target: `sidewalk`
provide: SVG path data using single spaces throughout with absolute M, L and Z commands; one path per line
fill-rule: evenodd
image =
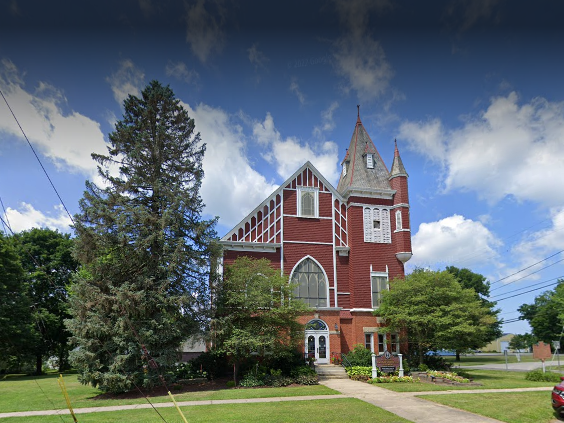
M 366 383 L 347 379 L 331 379 L 320 382 L 324 385 L 341 393 L 364 401 L 386 410 L 399 416 L 416 423 L 448 423 L 452 422 L 461 423 L 499 423 L 500 421 L 427 401 L 405 393 L 398 393 Z M 451 391 L 451 393 L 466 393 L 466 391 Z M 425 394 L 435 394 L 439 392 L 432 391 Z

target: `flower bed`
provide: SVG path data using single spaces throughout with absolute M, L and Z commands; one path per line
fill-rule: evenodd
M 402 376 L 404 377 L 396 376 L 381 376 L 379 377 L 373 378 L 368 380 L 368 383 L 374 384 L 381 383 L 394 383 L 398 382 L 409 383 L 419 382 L 419 379 L 414 379 L 413 377 L 409 376 Z
M 439 379 L 446 380 L 458 383 L 470 383 L 471 381 L 470 379 L 460 376 L 456 373 L 452 372 L 446 372 L 430 370 L 425 373 L 433 380 Z

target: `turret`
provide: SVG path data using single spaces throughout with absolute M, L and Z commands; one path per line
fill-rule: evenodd
M 412 257 L 411 244 L 411 236 L 409 216 L 408 176 L 401 159 L 397 145 L 397 141 L 395 140 L 395 147 L 393 163 L 389 178 L 391 188 L 396 191 L 393 200 L 394 209 L 393 232 L 394 243 L 396 246 L 396 258 L 403 263 L 407 262 Z

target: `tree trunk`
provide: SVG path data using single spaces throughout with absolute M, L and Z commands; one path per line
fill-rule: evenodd
M 424 364 L 424 357 L 423 350 L 422 346 L 419 346 L 418 350 L 419 356 L 419 363 L 420 365 Z
M 456 362 L 460 362 L 461 361 L 460 358 L 460 353 L 457 349 L 456 352 L 456 356 L 455 360 Z
M 42 355 L 38 354 L 36 356 L 36 369 L 35 374 L 37 375 L 41 375 L 42 373 Z

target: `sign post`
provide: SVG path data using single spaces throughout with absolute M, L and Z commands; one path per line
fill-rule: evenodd
M 382 354 L 375 358 L 376 363 L 376 367 L 378 368 L 380 372 L 385 373 L 393 373 L 401 367 L 400 359 L 397 355 L 393 355 L 388 351 L 386 351 Z
M 399 375 L 399 377 L 403 377 L 404 376 L 403 361 L 402 354 L 398 354 L 400 362 Z
M 376 359 L 376 354 L 374 353 L 373 352 L 371 356 L 372 358 L 372 379 L 376 378 L 377 376 Z
M 545 360 L 550 358 L 551 354 L 550 345 L 545 343 L 541 341 L 541 342 L 538 343 L 533 345 L 533 358 L 541 360 L 542 362 L 543 373 L 545 373 L 546 372 L 545 367 Z
M 559 355 L 560 345 L 560 341 L 556 340 L 557 341 L 552 341 L 553 346 L 555 350 L 556 356 L 557 354 L 558 364 L 558 368 L 560 368 L 560 360 Z

